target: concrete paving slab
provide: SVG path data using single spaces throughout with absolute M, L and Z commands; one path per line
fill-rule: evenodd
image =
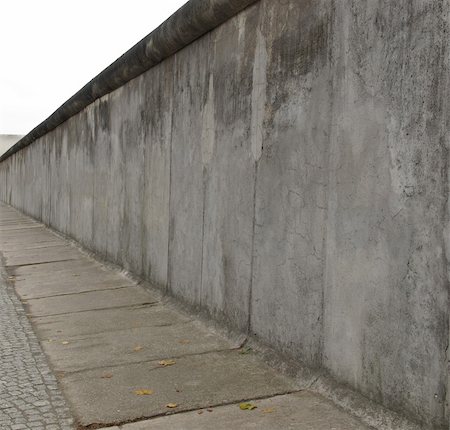
M 25 302 L 28 308 L 28 313 L 35 317 L 40 316 L 60 315 L 63 314 L 98 309 L 113 308 L 121 306 L 130 306 L 141 305 L 156 302 L 156 297 L 137 285 L 118 289 L 96 291 L 70 295 L 58 296 L 36 299 L 32 299 Z
M 111 326 L 109 331 L 89 335 L 68 337 L 57 339 L 50 338 L 48 342 L 42 341 L 43 349 L 51 361 L 54 369 L 61 372 L 70 372 L 156 360 L 160 360 L 201 353 L 237 348 L 239 345 L 207 329 L 197 321 L 162 326 L 131 328 L 120 330 L 118 324 Z M 189 340 L 188 344 L 183 340 Z
M 20 251 L 12 252 L 3 252 L 4 255 L 6 266 L 17 266 L 46 263 L 48 262 L 63 261 L 80 258 L 80 252 L 76 249 L 67 245 L 61 245 L 60 247 L 56 247 L 37 249 L 24 249 Z
M 0 239 L 2 246 L 2 251 L 12 247 L 16 246 L 20 249 L 26 249 L 31 246 L 40 245 L 44 244 L 49 243 L 59 242 L 60 245 L 65 245 L 68 243 L 63 240 L 57 237 L 58 236 L 49 235 L 46 233 L 42 234 L 42 233 L 30 235 L 25 235 L 19 234 L 16 236 L 12 235 L 11 237 L 3 237 L 4 232 L 0 232 Z M 33 229 L 34 233 L 37 229 Z M 22 233 L 22 231 L 19 232 Z
M 42 226 L 38 224 L 34 223 L 25 223 L 21 224 L 14 224 L 0 225 L 0 232 L 10 231 L 14 231 L 15 232 L 19 230 L 25 230 L 29 229 L 42 228 Z
M 16 246 L 16 249 L 9 249 L 3 248 L 2 251 L 5 257 L 11 258 L 13 257 L 17 257 L 24 254 L 26 255 L 31 254 L 31 255 L 41 253 L 52 253 L 57 252 L 61 250 L 74 250 L 73 247 L 66 243 L 56 243 L 51 246 L 46 246 L 32 247 L 20 245 L 21 246 Z
M 31 238 L 30 237 L 43 239 L 56 238 L 60 238 L 56 233 L 50 230 L 44 226 L 38 224 L 37 228 L 26 230 L 17 229 L 13 231 L 1 231 L 0 234 L 2 240 L 12 241 L 11 240 L 23 241 L 25 237 Z
M 34 240 L 30 240 L 30 238 L 26 236 L 22 236 L 18 238 L 2 239 L 0 233 L 0 239 L 2 246 L 2 251 L 14 248 L 19 249 L 31 249 L 40 247 L 47 244 L 52 244 L 57 242 L 60 245 L 65 244 L 65 242 L 55 236 L 56 237 L 51 237 L 47 236 L 43 237 L 38 237 Z
M 29 241 L 39 239 L 47 239 L 51 237 L 57 237 L 57 236 L 41 225 L 37 225 L 35 228 L 29 229 L 20 229 L 8 230 L 0 231 L 0 240 L 12 241 L 22 241 L 26 238 Z
M 120 426 L 120 430 L 223 430 L 235 429 L 250 430 L 357 430 L 370 429 L 357 419 L 338 409 L 332 403 L 320 396 L 307 391 L 277 396 L 266 399 L 249 401 L 258 408 L 251 410 L 241 410 L 238 404 L 214 407 L 210 411 L 204 410 L 181 413 Z
M 5 226 L 13 225 L 20 226 L 37 225 L 41 226 L 41 225 L 34 221 L 30 219 L 25 218 L 17 219 L 11 218 L 9 219 L 0 219 L 0 227 Z
M 29 225 L 37 226 L 41 226 L 41 225 L 31 220 L 25 219 L 19 220 L 15 220 L 11 219 L 5 220 L 1 219 L 0 222 L 0 228 L 2 227 L 15 226 L 19 227 L 24 226 L 31 226 Z
M 80 256 L 79 252 L 74 248 L 66 243 L 61 243 L 53 246 L 47 246 L 39 248 L 22 247 L 19 249 L 12 250 L 4 249 L 2 251 L 7 263 L 11 260 L 16 259 L 23 259 L 25 264 L 29 264 L 27 260 L 31 259 L 31 264 L 37 264 L 42 263 L 42 261 L 55 261 L 55 257 L 59 262 L 58 254 L 62 254 L 64 255 L 71 251 L 73 258 L 79 258 Z M 40 258 L 34 263 L 36 256 Z M 14 264 L 6 264 L 11 266 Z
M 31 299 L 42 298 L 66 294 L 82 293 L 92 291 L 97 291 L 109 289 L 114 289 L 133 285 L 133 283 L 125 277 L 119 274 L 111 273 L 107 274 L 97 271 L 92 274 L 83 273 L 79 275 L 70 273 L 63 279 L 54 279 L 51 281 L 44 279 L 37 279 L 33 281 L 33 278 L 24 280 L 18 279 L 15 281 L 16 290 L 20 297 L 24 299 Z
M 143 327 L 162 327 L 168 325 L 186 323 L 192 320 L 192 318 L 179 312 L 173 310 L 166 306 L 160 305 L 146 305 L 138 307 L 134 307 L 131 312 L 129 308 L 119 308 L 98 310 L 54 316 L 33 318 L 33 325 L 43 340 L 51 339 L 60 340 L 69 339 L 74 336 L 82 336 L 117 330 L 124 330 Z M 181 342 L 194 340 L 190 334 L 187 340 L 177 335 L 174 340 Z
M 164 414 L 170 409 L 165 406 L 169 403 L 177 403 L 177 411 L 184 411 L 241 401 L 245 399 L 270 396 L 295 391 L 296 387 L 293 382 L 270 368 L 253 354 L 243 355 L 236 351 L 230 351 L 196 355 L 177 359 L 175 365 L 162 368 L 157 361 L 89 371 L 66 375 L 60 380 L 77 419 L 82 425 L 101 424 L 119 424 L 127 421 Z M 135 391 L 142 389 L 152 390 L 153 394 L 147 395 L 137 395 Z
M 57 240 L 48 239 L 48 240 L 40 242 L 24 244 L 10 243 L 2 243 L 2 252 L 7 252 L 20 251 L 26 249 L 40 249 L 49 247 L 65 245 L 63 241 Z
M 102 265 L 98 262 L 83 256 L 80 252 L 80 258 L 76 260 L 51 262 L 14 268 L 14 274 L 17 279 L 23 280 L 28 279 L 32 282 L 36 280 L 43 281 L 53 281 L 62 280 L 61 276 L 68 274 L 71 276 L 76 275 L 83 275 L 87 273 L 97 274 L 100 273 L 111 273 L 111 270 Z

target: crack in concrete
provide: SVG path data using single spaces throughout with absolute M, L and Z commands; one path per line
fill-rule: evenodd
M 12 231 L 16 231 L 19 230 L 24 231 L 38 228 L 42 228 L 42 226 L 33 226 L 31 227 L 14 228 L 12 229 L 0 229 L 0 232 L 5 233 Z
M 91 338 L 88 336 L 95 336 L 107 333 L 113 333 L 126 331 L 130 331 L 143 328 L 158 328 L 182 325 L 197 321 L 197 320 L 193 319 L 176 323 L 160 324 L 155 324 L 143 325 L 136 327 L 130 327 L 118 329 L 105 330 L 96 332 L 86 333 L 80 333 L 76 335 L 61 336 L 60 332 L 58 335 L 60 336 L 52 336 L 52 338 L 60 337 L 65 339 L 77 341 L 89 339 Z M 47 318 L 45 317 L 38 317 L 33 319 L 35 320 L 41 318 Z M 162 308 L 164 304 L 160 303 L 160 307 Z M 158 307 L 158 303 L 157 305 L 150 307 Z M 83 336 L 79 338 L 75 336 Z M 94 312 L 98 312 L 95 309 Z
M 144 302 L 139 304 L 131 305 L 120 305 L 116 306 L 99 308 L 95 308 L 83 310 L 69 312 L 65 312 L 53 314 L 43 315 L 36 315 L 26 314 L 31 318 L 35 319 L 33 318 L 49 317 L 65 315 L 82 313 L 86 312 L 104 310 L 114 309 L 127 308 L 134 308 L 148 306 L 154 306 L 162 302 L 158 301 L 155 301 L 153 302 Z
M 114 369 L 119 367 L 123 367 L 131 365 L 133 366 L 148 363 L 157 362 L 157 361 L 166 359 L 169 357 L 165 355 L 138 361 L 131 361 L 108 365 L 102 366 L 97 366 L 75 370 L 67 370 L 59 369 L 56 371 L 65 375 L 74 375 L 92 371 L 101 370 Z M 240 346 L 237 347 L 233 347 L 220 349 L 213 349 L 205 351 L 199 352 L 182 354 L 178 355 L 170 355 L 170 359 L 180 360 L 179 359 L 194 357 L 217 353 L 221 353 L 234 352 L 239 350 Z M 165 367 L 160 365 L 156 366 L 145 370 L 150 371 L 161 369 L 165 369 Z
M 22 301 L 25 301 L 38 300 L 56 297 L 79 295 L 83 294 L 90 293 L 105 291 L 110 291 L 127 288 L 132 287 L 136 287 L 136 285 L 130 284 L 131 285 L 126 285 L 114 287 L 104 288 L 92 290 L 78 291 L 80 292 L 64 293 L 54 294 L 46 296 L 36 297 L 23 297 Z
M 64 262 L 69 261 L 80 260 L 81 262 L 81 259 L 77 258 L 68 258 L 70 259 L 53 260 L 41 262 L 29 263 L 24 264 L 8 265 L 6 263 L 5 267 L 11 270 L 15 270 L 18 268 L 20 268 L 28 266 L 33 266 L 37 265 L 53 263 L 58 262 Z
M 168 413 L 167 411 L 144 417 L 140 417 L 136 419 L 110 423 L 94 423 L 84 426 L 78 423 L 77 426 L 77 430 L 98 430 L 105 428 L 116 426 L 121 426 L 146 420 L 150 420 L 171 415 L 176 415 L 210 408 L 214 408 L 223 406 L 236 405 L 243 402 L 268 399 L 279 396 L 299 393 L 306 390 L 280 390 L 272 394 L 252 397 L 251 398 L 245 397 L 234 400 L 227 401 L 216 403 L 208 404 L 202 407 L 194 407 Z

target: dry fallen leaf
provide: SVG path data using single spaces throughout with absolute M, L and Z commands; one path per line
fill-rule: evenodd
M 252 410 L 257 408 L 257 406 L 250 403 L 240 403 L 239 407 L 240 407 L 241 410 Z
M 100 377 L 103 379 L 108 379 L 113 377 L 113 374 L 111 373 L 105 373 Z
M 274 412 L 274 408 L 269 407 L 264 409 L 261 411 L 264 413 L 272 413 Z
M 252 352 L 252 348 L 248 347 L 245 347 L 241 349 L 239 353 L 243 355 L 244 355 L 248 354 Z
M 67 341 L 62 341 L 61 344 L 63 345 L 67 345 L 70 343 Z
M 179 405 L 176 403 L 169 403 L 165 405 L 167 406 L 165 407 L 170 408 L 175 408 Z
M 149 395 L 153 394 L 153 391 L 148 389 L 138 389 L 140 390 L 136 390 L 133 392 L 137 395 Z
M 137 352 L 143 349 L 144 348 L 140 345 L 138 345 L 133 349 L 136 353 Z
M 159 361 L 159 365 L 160 365 L 164 367 L 169 366 L 176 364 L 176 361 L 172 359 L 165 359 L 167 360 L 163 360 Z

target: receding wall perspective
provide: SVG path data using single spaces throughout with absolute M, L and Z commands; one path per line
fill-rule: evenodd
M 105 259 L 119 265 L 232 328 L 246 333 L 310 368 L 319 369 L 387 407 L 434 428 L 448 427 L 447 393 L 448 389 L 449 291 L 448 131 L 450 0 L 258 0 L 184 46 L 143 73 L 91 103 L 41 136 L 9 153 L 0 162 L 0 199 L 76 240 Z M 191 0 L 191 5 L 213 2 Z

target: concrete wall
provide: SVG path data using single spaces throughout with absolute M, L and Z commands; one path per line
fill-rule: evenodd
M 449 339 L 448 226 L 448 68 L 450 0 L 261 0 L 151 69 L 93 103 L 73 117 L 0 163 L 0 198 L 73 238 L 111 261 L 151 281 L 177 297 L 241 331 L 246 332 L 312 368 L 325 369 L 339 381 L 352 386 L 370 398 L 429 426 L 448 427 L 447 390 L 447 351 Z

